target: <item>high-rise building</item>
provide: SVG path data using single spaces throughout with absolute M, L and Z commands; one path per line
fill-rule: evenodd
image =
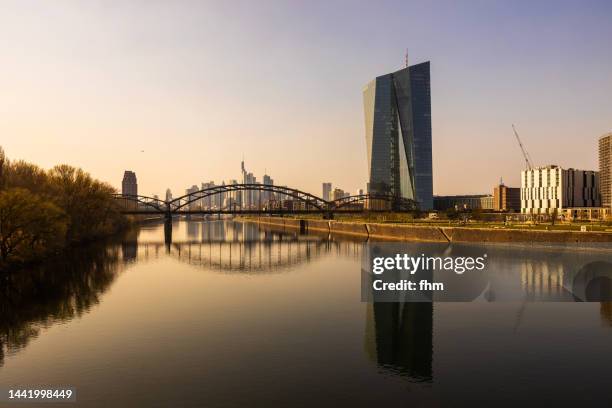
M 243 203 L 245 208 L 250 209 L 255 205 L 256 201 L 256 195 L 254 190 L 244 190 L 243 193 Z M 243 184 L 257 184 L 256 177 L 250 172 L 246 173 L 246 171 L 243 176 Z
M 335 200 L 341 199 L 345 197 L 346 195 L 347 194 L 343 190 L 339 188 L 335 188 L 333 191 L 332 199 Z
M 274 193 L 270 191 L 263 191 L 261 194 L 262 205 L 267 206 L 269 202 L 275 200 Z M 265 185 L 272 186 L 274 183 L 273 179 L 268 175 L 266 173 L 263 177 L 263 185 Z
M 363 90 L 369 182 L 368 193 L 391 194 L 418 201 L 421 209 L 427 210 L 433 208 L 432 143 L 430 82 L 430 62 L 424 62 L 378 77 L 367 85 Z
M 233 191 L 229 193 L 228 192 L 229 196 L 226 205 L 232 208 L 241 208 L 242 202 L 242 196 L 241 191 Z M 237 180 L 233 179 L 229 181 L 229 185 L 234 185 L 239 184 Z
M 331 199 L 332 187 L 332 183 L 330 182 L 325 182 L 323 183 L 322 184 L 322 198 L 326 201 L 330 201 Z
M 188 204 L 188 209 L 190 210 L 194 210 L 198 208 L 201 208 L 202 204 L 201 205 L 201 200 L 197 200 Z M 199 190 L 197 185 L 194 185 L 190 188 L 186 189 L 186 195 L 187 195 L 198 192 Z
M 221 193 L 216 194 L 213 199 L 214 204 L 216 208 L 220 210 L 224 208 L 225 204 L 226 196 L 225 192 L 221 192 Z M 225 187 L 225 183 L 223 180 L 221 186 L 221 187 Z
M 205 209 L 210 209 L 214 206 L 215 201 L 212 196 L 209 196 L 202 198 L 200 205 Z M 201 190 L 204 190 L 215 187 L 215 185 L 214 181 L 211 181 L 207 183 L 201 183 Z
M 244 190 L 242 196 L 242 203 L 245 208 L 252 208 L 257 202 L 259 197 L 255 190 Z M 244 161 L 241 162 L 242 182 L 244 184 L 258 184 L 255 176 L 251 172 L 247 172 L 246 167 L 245 169 Z
M 165 201 L 167 202 L 172 201 L 172 193 L 169 187 L 166 191 L 165 196 Z
M 612 133 L 608 133 L 599 139 L 599 162 L 600 184 L 601 206 L 609 209 L 612 208 Z
M 509 187 L 500 182 L 499 185 L 494 187 L 493 202 L 493 209 L 496 211 L 514 211 L 519 212 L 521 208 L 521 202 L 520 193 L 521 189 L 517 187 Z
M 596 207 L 600 206 L 599 183 L 599 173 L 595 171 L 570 169 L 564 169 L 555 165 L 549 165 L 521 171 L 521 212 L 529 214 L 552 214 L 556 211 L 569 208 L 581 208 Z
M 122 196 L 134 196 L 138 195 L 138 190 L 136 174 L 132 171 L 126 170 L 123 177 L 122 184 Z

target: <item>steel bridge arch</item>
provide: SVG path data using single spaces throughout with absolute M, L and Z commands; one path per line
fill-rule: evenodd
M 159 199 L 151 197 L 139 195 L 131 195 L 115 194 L 111 196 L 117 200 L 125 200 L 137 203 L 138 204 L 142 204 L 152 208 L 158 211 L 162 214 L 166 212 L 166 203 Z
M 335 211 L 340 211 L 343 207 L 368 200 L 381 200 L 390 203 L 394 207 L 389 210 L 410 211 L 418 209 L 418 203 L 414 200 L 383 194 L 364 194 L 345 197 L 331 201 L 327 201 L 310 193 L 287 187 L 258 184 L 227 184 L 229 185 L 216 186 L 186 194 L 167 202 L 156 198 L 140 195 L 134 195 L 112 194 L 116 200 L 125 200 L 146 206 L 162 214 L 175 214 L 188 205 L 202 199 L 220 194 L 245 191 L 266 191 L 291 197 L 315 208 L 311 211 L 326 213 L 331 213 Z
M 242 191 L 266 191 L 281 194 L 292 197 L 314 207 L 320 211 L 327 211 L 329 207 L 329 203 L 321 198 L 309 193 L 299 190 L 287 187 L 283 187 L 271 185 L 255 184 L 227 184 L 229 185 L 216 186 L 190 193 L 174 199 L 168 203 L 170 212 L 173 213 L 194 202 L 208 197 L 224 193 L 228 193 Z
M 405 210 L 410 211 L 418 209 L 418 203 L 414 200 L 409 199 L 402 197 L 398 197 L 390 195 L 380 194 L 363 194 L 359 195 L 356 195 L 340 198 L 329 202 L 329 210 L 334 211 L 351 204 L 362 202 L 366 200 L 382 200 L 397 206 L 399 210 Z

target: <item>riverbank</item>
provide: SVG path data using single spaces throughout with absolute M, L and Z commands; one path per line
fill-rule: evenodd
M 243 221 L 257 223 L 305 233 L 309 231 L 358 236 L 374 239 L 403 241 L 432 242 L 511 243 L 595 243 L 600 242 L 605 243 L 612 242 L 612 232 L 596 232 L 529 230 L 492 228 L 451 226 L 396 224 L 357 222 L 276 217 L 242 217 Z
M 115 189 L 106 183 L 95 179 L 81 169 L 65 165 L 59 165 L 47 170 L 23 161 L 7 161 L 0 147 L 0 272 L 20 268 L 28 264 L 42 261 L 48 257 L 60 254 L 66 249 L 113 235 L 129 227 L 130 223 L 113 197 Z
M 41 253 L 37 257 L 17 262 L 4 264 L 0 264 L 0 278 L 12 278 L 14 274 L 18 274 L 24 271 L 29 271 L 38 269 L 45 265 L 59 263 L 64 259 L 78 253 L 85 252 L 90 252 L 94 248 L 107 245 L 111 243 L 121 242 L 124 238 L 136 232 L 138 227 L 139 223 L 128 217 L 127 223 L 120 226 L 115 230 L 104 235 L 89 238 L 76 242 L 72 242 L 64 246 L 59 247 L 52 251 Z

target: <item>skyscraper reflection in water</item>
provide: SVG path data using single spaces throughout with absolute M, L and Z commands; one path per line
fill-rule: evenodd
M 375 302 L 367 305 L 366 320 L 365 346 L 368 357 L 376 362 L 383 369 L 395 374 L 406 377 L 411 381 L 420 382 L 429 382 L 433 380 L 432 373 L 433 341 L 433 303 L 398 303 Z

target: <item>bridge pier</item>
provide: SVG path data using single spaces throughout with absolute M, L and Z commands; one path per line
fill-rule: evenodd
M 171 244 L 172 244 L 172 215 L 170 212 L 166 212 L 165 216 L 164 225 L 164 239 L 167 250 L 169 252 Z

